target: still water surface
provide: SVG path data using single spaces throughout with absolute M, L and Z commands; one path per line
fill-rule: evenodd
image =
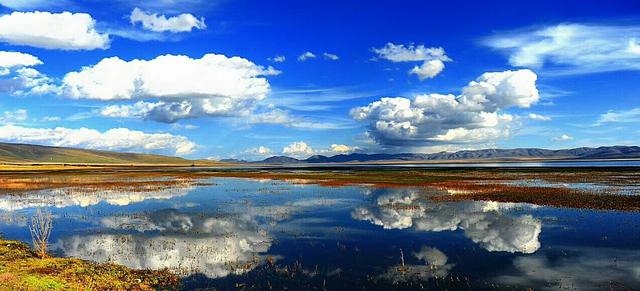
M 64 189 L 35 191 L 21 194 L 0 196 L 0 231 L 5 238 L 30 242 L 28 222 L 37 207 L 49 209 L 54 214 L 53 251 L 57 255 L 75 257 L 101 262 L 114 262 L 134 268 L 169 269 L 183 276 L 185 288 L 212 287 L 223 289 L 255 286 L 260 289 L 364 289 L 409 289 L 413 288 L 492 289 L 508 286 L 516 288 L 595 290 L 611 289 L 640 289 L 640 214 L 632 212 L 573 210 L 508 203 L 484 202 L 433 202 L 429 198 L 436 190 L 417 188 L 376 189 L 367 187 L 344 187 L 338 188 L 292 184 L 280 181 L 225 178 L 212 178 L 203 183 L 190 183 L 159 191 L 122 192 L 115 190 L 70 193 Z

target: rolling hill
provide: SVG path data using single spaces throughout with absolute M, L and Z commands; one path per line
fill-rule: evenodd
M 45 146 L 24 144 L 0 143 L 0 163 L 8 163 L 61 164 L 65 163 L 70 164 L 168 164 L 192 164 L 194 161 L 176 157 L 172 157 L 159 155 L 115 152 L 107 151 Z

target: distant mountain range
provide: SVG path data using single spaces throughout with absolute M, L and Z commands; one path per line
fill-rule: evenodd
M 532 148 L 508 149 L 490 149 L 469 151 L 447 152 L 428 154 L 410 153 L 388 154 L 370 154 L 356 153 L 331 156 L 316 155 L 303 160 L 285 156 L 273 156 L 261 161 L 250 163 L 268 164 L 336 163 L 363 162 L 390 162 L 461 161 L 497 161 L 520 160 L 586 160 L 609 159 L 625 159 L 640 158 L 640 146 L 609 146 L 607 147 L 589 148 L 585 147 L 572 149 L 552 150 Z M 104 164 L 139 165 L 143 164 L 154 165 L 211 165 L 217 162 L 199 160 L 197 161 L 174 157 L 160 155 L 116 152 L 23 144 L 0 143 L 0 164 Z M 249 163 L 242 160 L 229 159 L 219 161 L 234 164 Z
M 167 164 L 176 165 L 191 164 L 195 162 L 187 159 L 158 155 L 130 153 L 125 153 L 106 151 L 46 146 L 24 144 L 0 143 L 0 163 L 9 163 L 56 164 L 138 164 Z
M 605 147 L 591 148 L 585 147 L 570 149 L 553 150 L 534 148 L 502 149 L 489 149 L 468 151 L 448 152 L 443 152 L 428 154 L 411 153 L 389 154 L 365 154 L 361 153 L 343 154 L 332 156 L 315 155 L 303 160 L 285 156 L 274 156 L 255 163 L 276 164 L 319 163 L 375 162 L 430 161 L 476 160 L 523 160 L 527 159 L 562 160 L 612 159 L 621 159 L 640 158 L 640 147 L 636 146 L 609 146 Z

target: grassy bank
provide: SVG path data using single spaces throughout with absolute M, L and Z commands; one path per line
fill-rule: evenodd
M 177 289 L 179 285 L 179 278 L 167 271 L 133 270 L 123 266 L 111 264 L 98 264 L 78 259 L 68 258 L 39 258 L 25 243 L 0 239 L 0 289 L 5 290 L 98 290 L 144 290 L 167 289 Z

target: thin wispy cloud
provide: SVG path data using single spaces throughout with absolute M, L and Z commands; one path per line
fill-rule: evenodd
M 600 115 L 595 125 L 603 125 L 609 123 L 631 123 L 640 122 L 640 108 L 634 108 L 627 110 L 622 110 L 616 111 L 612 110 Z
M 615 71 L 640 70 L 640 26 L 621 26 L 601 24 L 590 24 L 566 23 L 549 26 L 531 28 L 495 34 L 482 40 L 482 44 L 494 49 L 507 55 L 509 63 L 513 66 L 533 68 L 540 72 L 563 75 L 582 74 Z

